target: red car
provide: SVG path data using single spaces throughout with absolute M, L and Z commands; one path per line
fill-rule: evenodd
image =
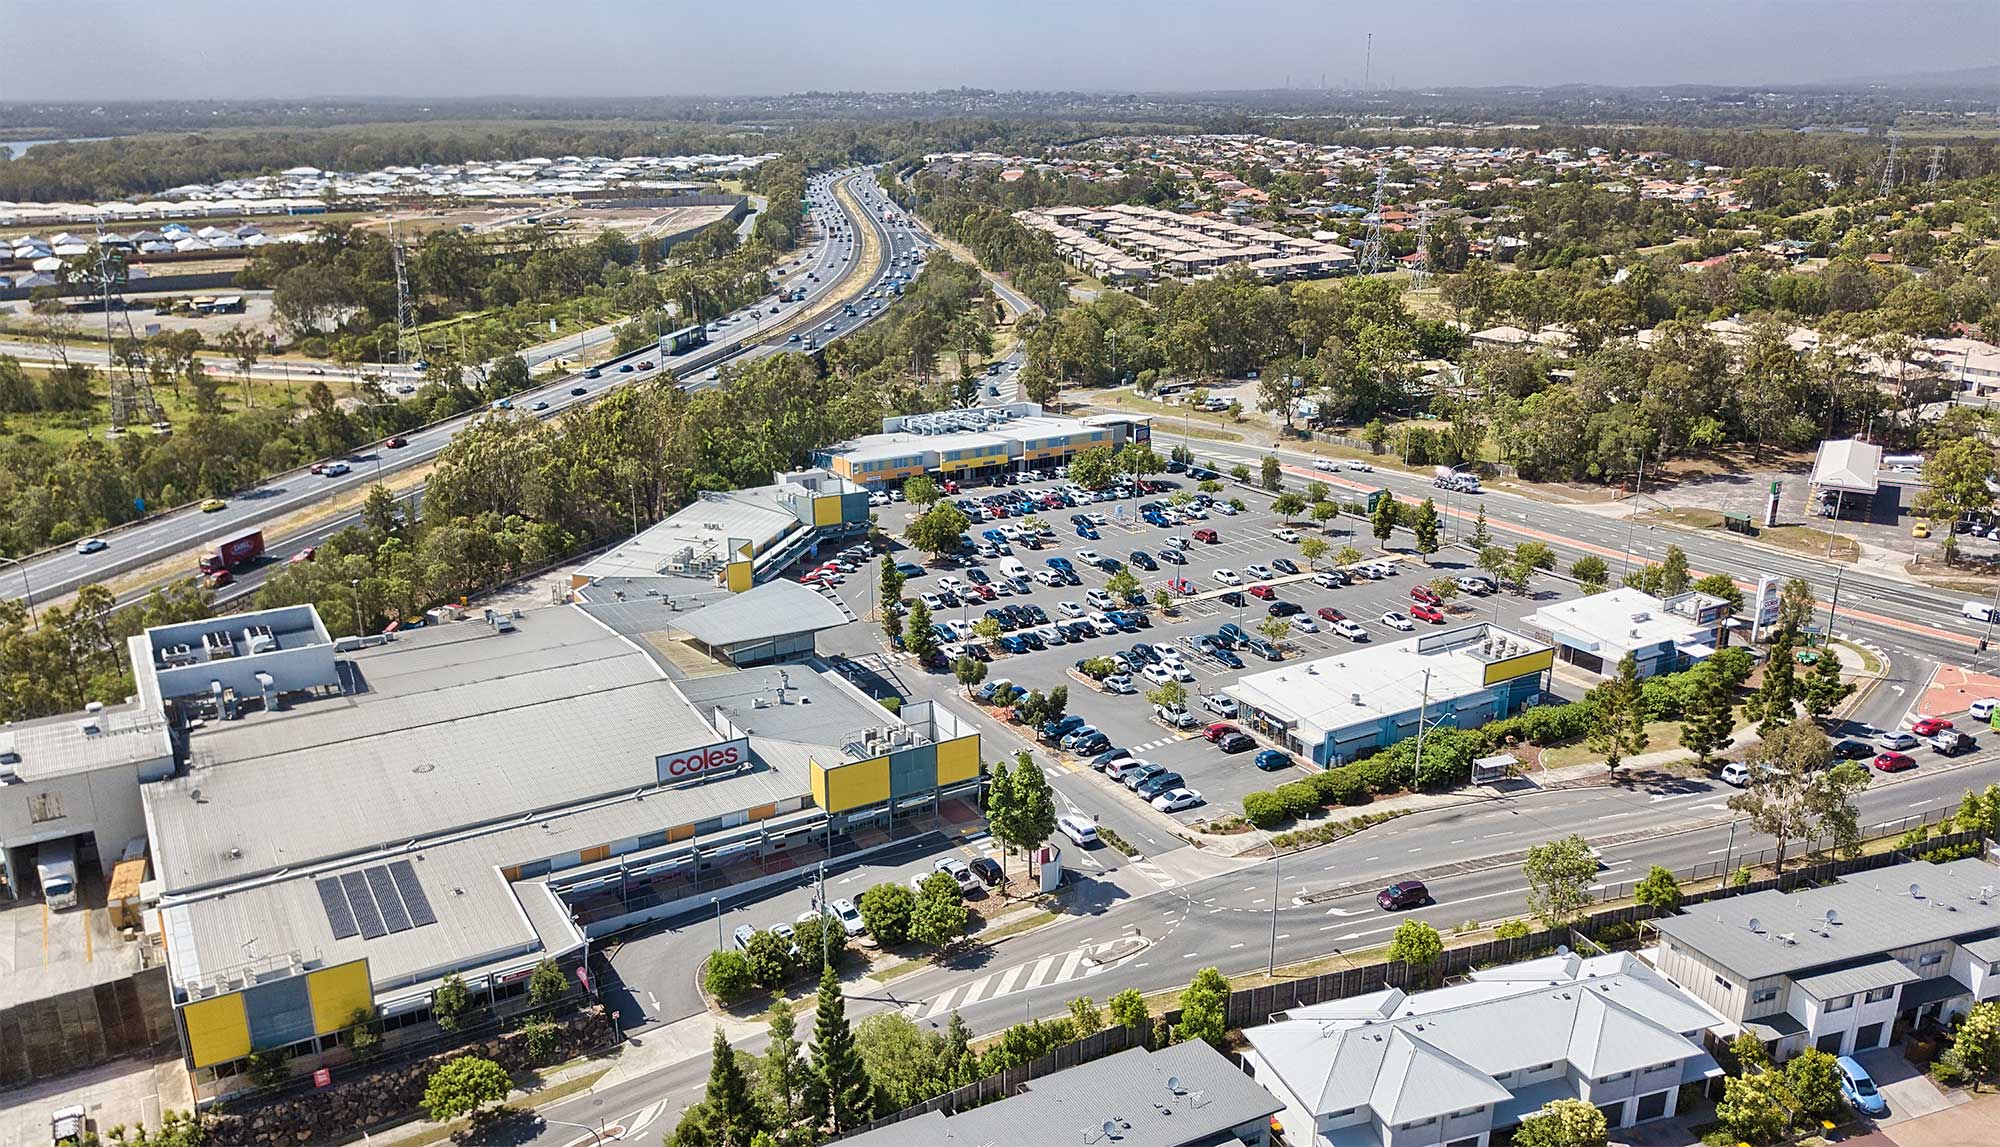
M 1192 536 L 1194 540 L 1207 544 L 1215 544 L 1219 542 L 1219 535 L 1214 529 L 1204 528 L 1193 531 Z
M 1226 722 L 1217 722 L 1206 727 L 1204 734 L 1205 738 L 1212 742 L 1217 741 L 1227 734 L 1240 732 L 1236 725 Z
M 1873 767 L 1879 771 L 1888 772 L 1896 772 L 1916 768 L 1916 761 L 1909 755 L 1897 752 L 1885 752 L 1875 757 Z
M 1952 729 L 1954 724 L 1948 719 L 1927 717 L 1916 722 L 1912 727 L 1912 733 L 1917 736 L 1922 737 L 1932 736 L 1941 731 Z
M 288 560 L 288 564 L 298 564 L 313 561 L 316 556 L 316 546 L 308 546 L 293 554 Z
M 1335 607 L 1327 606 L 1316 610 L 1317 617 L 1329 622 L 1336 622 L 1345 620 L 1345 615 Z
M 1410 608 L 1409 615 L 1414 618 L 1435 624 L 1441 624 L 1447 621 L 1443 611 L 1432 605 L 1424 604 L 1417 604 Z
M 997 593 L 990 584 L 981 584 L 972 587 L 982 600 L 991 601 L 996 599 Z
M 385 446 L 394 449 L 403 448 L 408 445 L 406 438 L 399 436 L 395 436 L 386 440 Z
M 1169 578 L 1164 584 L 1165 588 L 1176 594 L 1188 594 L 1192 592 L 1192 584 L 1187 578 Z
M 1271 600 L 1275 598 L 1275 593 L 1271 586 L 1261 584 L 1249 586 L 1247 592 L 1251 595 L 1264 600 Z
M 1414 601 L 1433 606 L 1443 605 L 1442 598 L 1427 586 L 1417 585 L 1410 588 L 1409 595 Z

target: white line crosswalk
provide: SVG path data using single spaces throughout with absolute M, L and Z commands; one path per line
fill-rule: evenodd
M 995 972 L 947 990 L 933 999 L 916 1001 L 904 1006 L 903 1011 L 914 1018 L 937 1019 L 956 1009 L 1013 994 L 1097 976 L 1110 965 L 1090 962 L 1090 957 L 1110 950 L 1119 941 L 1109 941 L 1051 954 Z
M 1128 862 L 1127 866 L 1138 871 L 1164 888 L 1176 887 L 1179 882 L 1158 865 L 1152 862 L 1144 860 L 1135 860 Z

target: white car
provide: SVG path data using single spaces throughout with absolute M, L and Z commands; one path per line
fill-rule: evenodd
M 1179 508 L 1178 514 L 1186 518 L 1204 520 L 1208 518 L 1208 509 L 1198 504 L 1192 504 Z M 1177 515 L 1169 513 L 1170 520 Z
M 1237 586 L 1242 584 L 1241 578 L 1235 570 L 1227 568 L 1219 568 L 1212 571 L 1211 576 L 1217 583 L 1232 586 Z
M 848 898 L 838 898 L 831 903 L 831 913 L 848 936 L 859 936 L 865 931 L 865 923 L 855 904 Z
M 1153 683 L 1163 685 L 1175 679 L 1174 674 L 1163 665 L 1152 665 L 1148 664 L 1141 672 L 1142 677 Z
M 1106 692 L 1125 695 L 1136 693 L 1136 687 L 1129 676 L 1125 674 L 1113 674 L 1105 679 L 1102 684 Z
M 1073 601 L 1065 600 L 1057 603 L 1056 607 L 1059 614 L 1072 618 L 1081 618 L 1086 614 L 1082 605 Z
M 1968 711 L 1970 717 L 1977 720 L 1989 721 L 1996 708 L 2000 706 L 2000 699 L 1992 698 L 1985 698 L 1972 702 Z
M 1076 560 L 1082 564 L 1095 566 L 1101 557 L 1096 551 L 1088 549 L 1080 549 L 1075 552 Z
M 1224 694 L 1206 694 L 1200 700 L 1201 705 L 1206 709 L 1224 718 L 1233 718 L 1238 715 L 1239 707 L 1234 699 Z
M 1238 512 L 1234 506 L 1228 503 L 1218 502 L 1211 505 L 1214 512 L 1227 516 L 1235 516 Z
M 1258 580 L 1268 580 L 1276 576 L 1271 567 L 1260 563 L 1251 563 L 1244 568 L 1245 573 Z
M 322 476 L 332 477 L 343 475 L 351 472 L 351 466 L 343 461 L 337 461 L 326 464 L 321 471 Z
M 1035 572 L 1033 577 L 1046 587 L 1059 587 L 1067 583 L 1059 573 L 1051 569 L 1043 569 Z
M 1875 738 L 1878 744 L 1888 750 L 1904 750 L 1916 747 L 1919 739 L 1912 733 L 1904 730 L 1896 730 L 1882 733 Z
M 942 590 L 951 592 L 955 594 L 962 588 L 962 584 L 956 577 L 946 575 L 938 578 L 935 584 Z
M 890 504 L 890 499 L 888 495 L 881 491 L 875 491 L 870 493 L 869 500 L 871 506 L 885 506 Z
M 1332 631 L 1350 640 L 1361 641 L 1367 640 L 1367 631 L 1357 623 L 1351 620 L 1343 620 L 1334 624 Z
M 1340 588 L 1346 584 L 1344 578 L 1339 574 L 1329 571 L 1318 571 L 1311 576 L 1314 583 L 1324 588 Z
M 1315 470 L 1331 472 L 1337 470 L 1337 464 L 1330 460 L 1320 459 L 1314 461 L 1313 465 Z
M 1407 616 L 1397 611 L 1389 611 L 1380 616 L 1380 621 L 1384 624 L 1402 631 L 1408 631 L 1414 629 L 1414 622 Z
M 1086 620 L 1099 635 L 1107 636 L 1117 634 L 1121 629 L 1102 612 L 1094 612 L 1089 614 Z M 1123 661 L 1119 656 L 1113 655 L 1114 661 Z
M 1186 788 L 1175 788 L 1154 797 L 1151 803 L 1154 808 L 1164 812 L 1175 812 L 1196 806 L 1204 802 L 1199 791 Z
M 1273 538 L 1289 543 L 1298 543 L 1301 539 L 1301 535 L 1295 530 L 1288 528 L 1280 528 L 1271 531 Z
M 1167 538 L 1164 544 L 1184 551 L 1190 549 L 1192 544 L 1190 540 L 1184 536 L 1172 536 Z
M 1293 629 L 1300 632 L 1315 633 L 1319 632 L 1317 623 L 1310 615 L 1300 614 L 1290 618 Z
M 951 876 L 958 885 L 962 894 L 983 890 L 983 886 L 965 863 L 955 857 L 939 857 L 933 864 L 934 871 L 943 872 Z
M 1196 679 L 1188 667 L 1180 658 L 1170 653 L 1163 656 L 1158 667 L 1164 670 L 1176 680 L 1186 683 L 1191 683 Z
M 1373 472 L 1373 467 L 1369 463 L 1359 460 L 1348 460 L 1345 465 L 1349 471 L 1362 472 Z
M 927 609 L 934 613 L 946 607 L 941 597 L 933 593 L 923 593 L 920 599 Z
M 85 555 L 99 552 L 108 548 L 108 543 L 101 538 L 91 537 L 79 541 L 74 545 L 75 553 Z

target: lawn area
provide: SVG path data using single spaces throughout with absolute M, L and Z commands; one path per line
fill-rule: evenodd
M 42 441 L 66 448 L 92 434 L 103 435 L 110 423 L 108 378 L 100 371 L 93 377 L 92 402 L 85 410 L 0 415 L 0 431 L 10 435 L 30 433 Z M 258 406 L 282 405 L 289 401 L 303 403 L 311 382 L 326 381 L 337 399 L 353 394 L 354 379 L 328 374 L 322 378 L 300 371 L 288 379 L 253 378 L 248 387 Z M 154 387 L 154 394 L 170 421 L 182 425 L 194 416 L 194 389 L 182 381 L 178 397 L 172 386 Z M 232 370 L 218 366 L 219 396 L 226 413 L 241 409 L 245 400 L 245 386 Z M 23 370 L 39 384 L 48 373 L 44 368 L 24 364 Z M 143 423 L 130 433 L 151 434 Z
M 1123 390 L 1103 390 L 1099 391 L 1078 392 L 1077 402 L 1086 404 L 1121 407 L 1130 410 L 1138 410 L 1180 420 L 1181 426 L 1162 425 L 1161 429 L 1191 437 L 1225 441 L 1242 441 L 1244 434 L 1222 428 L 1224 414 L 1204 414 L 1190 419 L 1189 408 L 1170 405 Z
M 1753 526 L 1751 536 L 1764 543 L 1801 553 L 1851 562 L 1859 559 L 1859 546 L 1850 539 L 1816 527 L 1803 525 L 1782 525 L 1774 527 Z M 1714 510 L 1694 508 L 1673 508 L 1645 511 L 1635 516 L 1639 522 L 1674 525 L 1692 529 L 1721 530 L 1725 528 L 1723 513 Z

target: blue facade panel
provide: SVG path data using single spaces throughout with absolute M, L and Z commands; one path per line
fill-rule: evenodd
M 313 1037 L 316 1031 L 306 976 L 300 975 L 273 981 L 249 988 L 244 993 L 245 1011 L 253 1049 L 263 1050 L 280 1047 Z

